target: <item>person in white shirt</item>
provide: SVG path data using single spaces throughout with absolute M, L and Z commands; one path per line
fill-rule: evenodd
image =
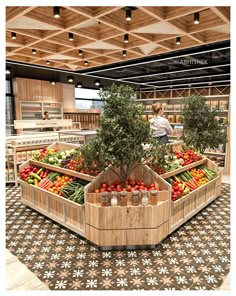
M 164 112 L 163 113 L 163 109 L 162 104 L 156 103 L 152 105 L 153 113 L 154 111 L 154 117 L 149 120 L 150 124 L 150 127 L 153 138 L 154 138 L 158 141 L 164 144 L 169 143 L 168 135 L 172 135 L 173 134 L 173 130 L 169 122 L 166 118 L 162 117 Z

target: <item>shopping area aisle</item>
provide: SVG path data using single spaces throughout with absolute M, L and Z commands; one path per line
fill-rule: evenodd
M 101 251 L 75 234 L 20 203 L 20 187 L 8 186 L 6 190 L 7 205 L 6 218 L 6 248 L 14 255 L 47 286 L 39 286 L 42 290 L 47 287 L 51 290 L 185 290 L 197 290 L 201 289 L 208 290 L 219 289 L 230 269 L 230 184 L 222 184 L 222 195 L 167 238 L 153 250 Z M 218 222 L 224 220 L 224 224 Z

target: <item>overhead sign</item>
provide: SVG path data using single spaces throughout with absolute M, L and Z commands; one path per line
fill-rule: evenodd
M 34 128 L 55 127 L 68 127 L 72 126 L 72 119 L 65 119 L 61 120 L 53 119 L 51 120 L 14 120 L 14 127 L 15 129 Z
M 49 97 L 47 96 L 37 95 L 33 95 L 33 99 L 46 99 Z

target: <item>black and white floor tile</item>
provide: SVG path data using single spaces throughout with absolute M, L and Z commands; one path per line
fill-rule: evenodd
M 77 235 L 51 220 L 22 204 L 20 198 L 20 187 L 6 186 L 6 247 L 42 281 L 46 283 L 51 290 L 212 290 L 216 289 L 221 285 L 224 278 L 229 272 L 230 266 L 230 184 L 222 184 L 222 195 L 185 224 L 174 232 L 153 250 L 138 250 L 102 251 Z

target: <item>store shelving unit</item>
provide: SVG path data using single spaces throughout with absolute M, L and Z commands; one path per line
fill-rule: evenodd
M 45 111 L 48 111 L 50 115 L 50 119 L 62 119 L 63 117 L 63 112 L 62 103 L 56 102 L 39 102 L 33 101 L 35 102 L 29 101 L 20 101 L 20 109 L 21 119 L 24 120 L 29 120 L 42 119 Z
M 151 105 L 154 103 L 159 102 L 164 105 L 164 109 L 165 115 L 176 132 L 175 126 L 180 124 L 179 119 L 181 112 L 182 107 L 181 105 L 181 101 L 184 97 L 194 95 L 207 97 L 207 103 L 213 108 L 219 107 L 219 113 L 221 117 L 225 118 L 225 120 L 229 120 L 230 104 L 230 85 L 223 86 L 219 86 L 199 87 L 187 88 L 179 89 L 169 88 L 161 90 L 156 89 L 150 90 L 146 90 L 144 89 L 140 91 L 140 96 L 136 101 L 140 102 L 144 104 L 146 108 L 144 114 L 145 119 L 148 120 L 153 117 L 153 114 Z M 224 151 L 218 152 L 211 152 L 209 151 L 204 154 L 208 155 L 212 159 L 217 162 L 220 166 L 225 168 L 225 173 L 229 174 L 229 167 L 225 164 L 230 162 L 226 160 L 229 158 L 229 153 L 227 153 L 229 144 L 226 144 Z M 172 138 L 176 137 L 175 133 Z
M 97 109 L 65 109 L 64 112 L 64 119 L 72 119 L 73 123 L 73 128 L 77 128 L 77 124 L 79 121 L 80 125 L 80 128 L 83 129 L 89 129 L 94 130 L 98 128 L 98 120 L 101 114 L 101 110 Z

